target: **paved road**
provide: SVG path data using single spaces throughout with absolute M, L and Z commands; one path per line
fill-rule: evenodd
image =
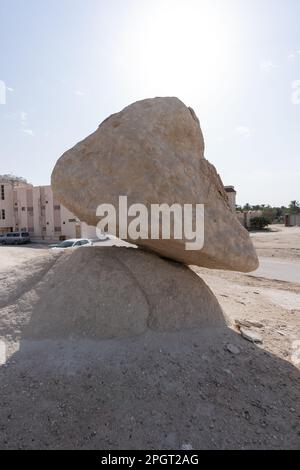
M 282 260 L 269 258 L 260 258 L 260 268 L 256 271 L 250 274 L 252 275 L 265 278 L 274 280 L 278 280 L 295 283 L 300 283 L 300 261 L 295 262 L 286 260 Z

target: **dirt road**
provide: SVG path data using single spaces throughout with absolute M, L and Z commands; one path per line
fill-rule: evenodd
M 260 257 L 260 265 L 259 269 L 251 274 L 258 277 L 262 277 L 268 279 L 283 281 L 293 283 L 300 283 L 300 260 L 297 261 L 269 258 Z M 299 305 L 300 308 L 300 302 Z

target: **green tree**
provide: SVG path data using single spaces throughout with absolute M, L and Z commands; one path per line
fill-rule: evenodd
M 248 211 L 252 210 L 252 207 L 248 202 L 243 208 L 244 211 Z
M 257 230 L 261 230 L 265 228 L 270 224 L 270 220 L 266 217 L 263 216 L 259 217 L 255 217 L 251 219 L 251 228 Z
M 3 181 L 9 181 L 18 182 L 27 183 L 27 180 L 25 178 L 19 177 L 15 175 L 11 174 L 3 174 L 5 175 L 0 175 L 0 179 Z
M 270 205 L 263 207 L 263 216 L 267 218 L 268 218 L 271 223 L 275 220 L 276 216 L 276 209 L 271 207 Z
M 289 213 L 292 214 L 299 214 L 300 212 L 300 205 L 298 201 L 294 200 L 293 202 L 292 200 L 289 206 Z

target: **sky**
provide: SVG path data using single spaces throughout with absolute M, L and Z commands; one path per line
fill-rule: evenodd
M 288 205 L 291 200 L 300 200 L 300 0 L 15 0 L 0 0 L 0 174 L 11 173 L 22 176 L 35 185 L 49 184 L 52 170 L 58 158 L 66 151 L 95 130 L 107 116 L 138 100 L 158 96 L 176 96 L 194 109 L 200 120 L 206 144 L 205 156 L 217 169 L 225 185 L 235 185 L 238 203 Z

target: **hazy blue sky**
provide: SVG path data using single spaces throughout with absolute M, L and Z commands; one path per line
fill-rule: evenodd
M 6 84 L 6 104 L 0 104 L 0 174 L 11 172 L 23 176 L 36 185 L 49 184 L 52 169 L 59 156 L 67 149 L 96 129 L 103 119 L 134 101 L 153 96 L 177 96 L 194 109 L 200 119 L 206 142 L 206 156 L 217 168 L 225 184 L 234 184 L 238 191 L 238 202 L 285 204 L 300 197 L 300 0 L 11 0 L 0 0 L 0 80 Z

